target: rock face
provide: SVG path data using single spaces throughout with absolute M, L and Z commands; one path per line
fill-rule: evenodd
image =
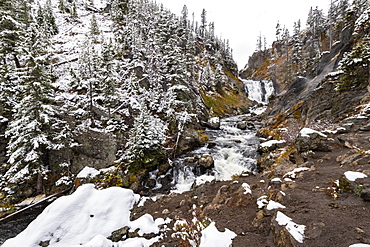
M 89 166 L 98 169 L 106 168 L 112 165 L 116 159 L 117 145 L 116 140 L 112 134 L 92 131 L 82 133 L 82 134 L 76 137 L 76 141 L 81 144 L 74 149 L 74 154 L 72 158 L 72 172 L 76 173 L 86 166 Z

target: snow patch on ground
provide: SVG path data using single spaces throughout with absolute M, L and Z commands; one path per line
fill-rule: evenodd
M 2 247 L 27 246 L 37 246 L 42 241 L 50 240 L 50 247 L 71 247 L 76 246 L 103 247 L 144 246 L 149 246 L 159 239 L 147 240 L 142 237 L 114 243 L 106 239 L 112 232 L 125 226 L 129 226 L 133 230 L 139 228 L 139 234 L 159 232 L 159 226 L 168 222 L 161 218 L 154 220 L 151 215 L 145 215 L 134 221 L 130 221 L 130 211 L 135 203 L 137 203 L 141 196 L 134 194 L 132 190 L 115 187 L 102 190 L 96 190 L 93 184 L 87 184 L 79 187 L 72 195 L 61 197 L 51 204 L 22 232 L 14 238 L 7 240 Z
M 269 203 L 267 199 L 267 197 L 268 196 L 264 195 L 258 198 L 256 203 L 258 207 L 259 208 L 261 209 L 262 208 L 268 204 Z
M 305 167 L 300 167 L 298 168 L 297 168 L 292 171 L 287 173 L 283 176 L 284 180 L 288 178 L 289 179 L 295 179 L 297 175 L 297 173 L 298 173 L 309 170 L 309 168 Z
M 279 225 L 284 226 L 287 230 L 294 238 L 294 239 L 300 243 L 303 243 L 304 237 L 304 231 L 306 227 L 305 225 L 300 225 L 293 222 L 291 218 L 282 213 L 283 212 L 278 211 L 276 216 L 276 220 Z
M 262 142 L 260 146 L 263 147 L 270 147 L 275 144 L 280 144 L 285 143 L 285 140 L 279 140 L 281 141 L 275 140 L 272 140 L 268 141 L 263 143 Z
M 366 178 L 367 176 L 367 175 L 361 172 L 346 171 L 344 174 L 346 178 L 350 181 L 354 181 L 359 178 Z
M 88 178 L 88 177 L 92 178 L 96 177 L 100 173 L 97 169 L 89 167 L 86 166 L 86 167 L 81 170 L 77 175 L 77 178 Z
M 228 229 L 225 229 L 225 232 L 219 232 L 215 225 L 215 222 L 212 222 L 209 226 L 202 231 L 202 235 L 200 245 L 199 247 L 227 247 L 231 246 L 232 242 L 232 238 L 233 240 L 237 235 L 233 232 Z
M 206 183 L 207 182 L 211 182 L 216 179 L 215 178 L 214 176 L 207 175 L 204 175 L 197 177 L 195 180 L 196 185 L 198 186 Z
M 318 134 L 323 137 L 327 138 L 327 135 L 324 134 L 318 131 L 308 128 L 304 128 L 300 131 L 300 135 L 303 137 L 310 137 L 310 134 L 314 134 L 314 133 Z
M 268 210 L 272 210 L 282 208 L 286 208 L 285 206 L 277 202 L 270 200 L 267 205 L 266 208 Z
M 245 190 L 244 194 L 252 194 L 251 188 L 250 188 L 249 184 L 245 183 L 243 183 L 242 186 Z

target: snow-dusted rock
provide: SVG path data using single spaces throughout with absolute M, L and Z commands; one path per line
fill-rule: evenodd
M 203 125 L 209 128 L 214 129 L 219 129 L 220 127 L 220 118 L 218 117 L 214 117 L 210 118 L 207 122 L 203 122 Z
M 303 128 L 296 139 L 295 146 L 296 146 L 298 151 L 301 152 L 306 152 L 310 150 L 315 151 L 322 151 L 326 152 L 331 151 L 334 149 L 335 145 L 336 144 L 334 140 L 330 138 L 326 135 L 318 131 L 311 129 L 307 128 Z

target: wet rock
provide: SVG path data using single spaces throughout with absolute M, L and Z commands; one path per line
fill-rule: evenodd
M 264 153 L 271 152 L 279 148 L 283 148 L 286 144 L 286 142 L 284 141 L 271 140 L 266 142 L 261 143 L 257 151 L 261 154 Z
M 285 226 L 281 226 L 276 222 L 275 217 L 273 217 L 271 223 L 271 227 L 273 235 L 274 242 L 277 247 L 293 247 L 292 241 L 293 241 L 292 237 L 288 231 L 286 230 Z
M 203 134 L 198 130 L 197 130 L 190 128 L 186 128 L 183 132 L 179 141 L 178 144 L 176 152 L 179 154 L 194 149 L 194 148 L 204 146 L 206 142 L 209 138 L 207 135 Z
M 209 142 L 207 148 L 211 149 L 217 146 L 217 143 L 213 142 Z
M 241 187 L 230 197 L 232 198 L 227 199 L 226 202 L 227 205 L 232 208 L 245 207 L 251 203 L 253 201 L 254 203 L 255 199 L 252 194 L 248 193 L 245 194 L 245 189 L 242 187 Z
M 207 122 L 203 122 L 202 124 L 207 127 L 211 129 L 213 129 L 218 130 L 220 127 L 220 118 L 218 117 L 212 117 L 214 118 L 210 118 Z
M 167 161 L 166 163 L 160 164 L 158 167 L 158 175 L 162 175 L 167 173 L 171 167 L 169 163 Z
M 214 160 L 212 156 L 210 155 L 204 155 L 206 156 L 202 156 L 198 161 L 199 166 L 200 166 L 206 169 L 210 169 L 214 167 Z
M 348 165 L 354 162 L 360 158 L 361 158 L 361 154 L 358 153 L 354 151 L 355 152 L 348 152 L 345 154 L 341 156 L 338 156 L 336 160 L 338 163 L 339 161 L 342 166 L 347 165 Z
M 247 124 L 244 122 L 240 122 L 237 124 L 237 128 L 242 130 L 246 130 L 247 128 Z
M 304 161 L 303 157 L 300 154 L 297 150 L 293 150 L 289 155 L 289 160 L 294 163 L 298 165 L 303 163 Z
M 276 176 L 282 176 L 289 172 L 293 170 L 297 167 L 297 165 L 293 163 L 286 158 L 282 158 L 280 162 L 278 163 L 273 164 L 271 167 L 271 169 Z
M 369 124 L 365 126 L 364 126 L 359 129 L 361 131 L 367 132 L 370 131 L 370 124 Z

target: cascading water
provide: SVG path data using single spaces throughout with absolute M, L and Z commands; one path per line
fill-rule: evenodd
M 256 171 L 257 158 L 258 156 L 257 151 L 259 140 L 255 135 L 255 131 L 250 129 L 244 130 L 237 128 L 237 124 L 242 122 L 251 115 L 241 115 L 233 117 L 222 119 L 220 130 L 215 130 L 207 129 L 206 132 L 210 139 L 207 145 L 203 147 L 179 157 L 173 161 L 174 192 L 181 192 L 190 190 L 193 184 L 200 184 L 206 181 L 219 180 L 230 180 L 234 176 L 240 175 L 246 172 L 252 172 Z M 264 105 L 266 105 L 270 96 L 274 93 L 273 83 L 270 81 L 264 81 L 242 80 L 244 82 L 249 99 L 253 100 Z M 212 156 L 214 160 L 214 167 L 211 171 L 209 170 L 203 175 L 198 170 L 200 169 L 196 162 L 201 156 Z M 258 106 L 251 111 L 258 114 L 264 111 L 267 108 Z
M 237 128 L 237 124 L 242 122 L 248 115 L 242 115 L 234 117 L 226 118 L 221 120 L 221 125 L 219 130 L 206 129 L 206 134 L 210 136 L 210 140 L 206 146 L 186 154 L 178 158 L 173 161 L 174 191 L 179 192 L 190 190 L 194 183 L 199 184 L 216 179 L 217 180 L 231 180 L 233 176 L 240 175 L 249 172 L 256 172 L 257 155 L 256 151 L 260 140 L 255 135 L 255 131 L 248 129 L 244 130 Z M 214 160 L 214 168 L 202 175 L 196 170 L 200 167 L 193 161 L 198 159 L 203 156 L 212 156 Z
M 242 80 L 246 88 L 248 98 L 252 100 L 259 102 L 257 103 L 267 104 L 269 96 L 273 94 L 274 90 L 273 83 L 270 81 L 263 80 L 263 81 L 246 80 Z

